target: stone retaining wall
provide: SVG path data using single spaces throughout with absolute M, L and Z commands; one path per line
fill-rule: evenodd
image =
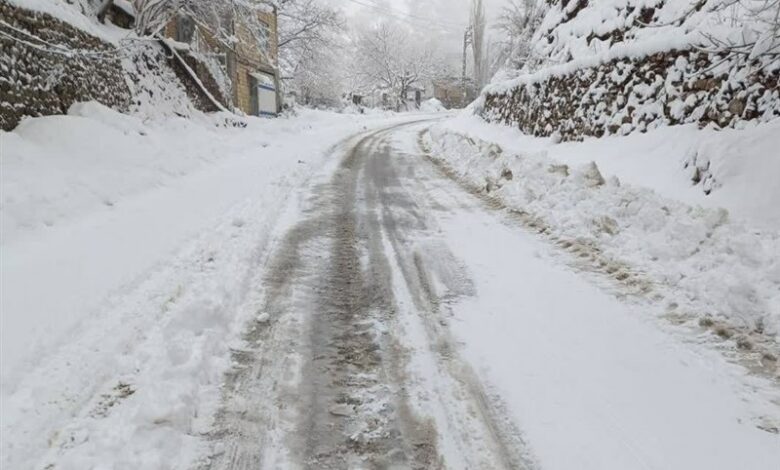
M 0 128 L 7 130 L 13 129 L 23 117 L 66 113 L 69 107 L 75 102 L 95 100 L 120 111 L 126 111 L 131 101 L 131 94 L 115 47 L 49 15 L 16 7 L 4 0 L 0 0 L 0 85 Z
M 769 59 L 749 62 L 743 55 L 729 57 L 724 55 L 688 50 L 659 53 L 641 58 L 625 58 L 559 75 L 552 74 L 535 81 L 530 78 L 506 92 L 484 94 L 484 104 L 480 112 L 485 119 L 517 127 L 527 134 L 546 137 L 559 134 L 562 140 L 577 140 L 586 136 L 623 135 L 636 131 L 643 132 L 657 126 L 696 123 L 703 126 L 711 123 L 721 128 L 737 126 L 746 121 L 766 121 L 780 116 L 780 89 L 778 83 L 780 64 Z

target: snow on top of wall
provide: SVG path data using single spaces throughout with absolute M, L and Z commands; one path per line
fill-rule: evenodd
M 566 2 L 558 1 L 550 7 L 533 39 L 533 56 L 539 58 L 539 69 L 508 81 L 499 80 L 485 90 L 489 93 L 504 93 L 518 86 L 545 80 L 551 77 L 567 75 L 578 69 L 594 67 L 602 63 L 618 59 L 645 57 L 657 53 L 694 47 L 713 48 L 709 37 L 737 44 L 757 39 L 762 26 L 756 21 L 734 22 L 732 16 L 746 15 L 743 10 L 713 11 L 721 0 L 570 0 Z M 780 64 L 767 64 L 777 69 Z
M 565 7 L 560 3 L 552 7 L 544 19 L 535 39 L 536 52 L 542 57 L 549 57 L 551 62 L 566 62 L 604 53 L 621 43 L 634 43 L 648 46 L 637 48 L 638 55 L 648 48 L 656 52 L 686 45 L 695 44 L 703 45 L 707 43 L 705 34 L 724 39 L 744 32 L 742 28 L 732 25 L 723 14 L 711 11 L 719 2 L 708 2 L 701 8 L 701 0 L 607 0 L 589 1 L 581 10 L 577 9 L 585 0 L 571 0 Z
M 127 35 L 128 31 L 108 24 L 104 25 L 99 23 L 94 14 L 94 9 L 89 0 L 4 0 L 17 7 L 47 14 L 89 34 L 111 43 L 115 44 L 123 37 Z

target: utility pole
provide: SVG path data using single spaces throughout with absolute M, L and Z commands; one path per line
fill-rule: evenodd
M 471 26 L 468 26 L 464 33 L 463 53 L 462 60 L 462 83 L 463 95 L 464 103 L 467 98 L 467 59 L 468 47 L 472 44 L 473 38 L 473 31 Z

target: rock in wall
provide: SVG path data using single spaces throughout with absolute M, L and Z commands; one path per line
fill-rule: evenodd
M 23 117 L 66 113 L 69 107 L 76 102 L 94 100 L 121 111 L 126 111 L 131 101 L 131 94 L 126 81 L 117 49 L 112 45 L 107 43 L 47 14 L 16 7 L 4 0 L 0 1 L 0 128 L 7 130 L 13 129 Z
M 690 50 L 674 50 L 642 57 L 617 59 L 594 66 L 528 76 L 501 90 L 489 89 L 483 96 L 484 102 L 479 111 L 485 119 L 519 127 L 523 132 L 538 136 L 549 136 L 558 133 L 563 140 L 576 140 L 585 136 L 622 135 L 666 125 L 697 123 L 703 126 L 711 123 L 721 128 L 737 126 L 746 121 L 766 121 L 780 116 L 780 63 L 770 58 L 750 61 L 743 55 L 728 55 Z

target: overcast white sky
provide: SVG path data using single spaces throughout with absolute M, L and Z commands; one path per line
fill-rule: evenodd
M 384 19 L 390 19 L 405 25 L 415 30 L 419 35 L 437 43 L 450 54 L 455 55 L 459 54 L 462 48 L 463 32 L 468 22 L 471 0 L 321 0 L 342 10 L 352 25 L 371 24 Z M 483 0 L 486 8 L 488 18 L 495 17 L 507 0 Z

